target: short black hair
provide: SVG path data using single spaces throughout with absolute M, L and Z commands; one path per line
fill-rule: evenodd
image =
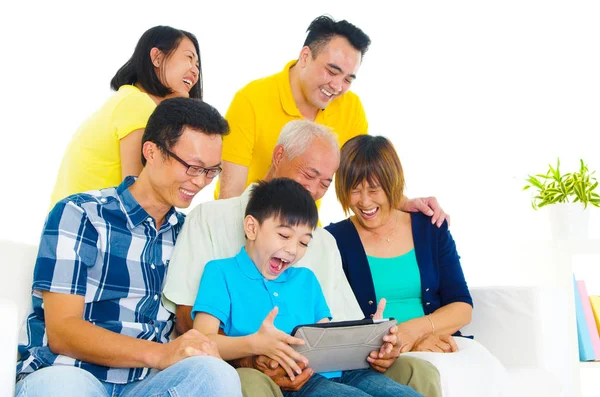
M 303 45 L 310 48 L 314 59 L 318 54 L 329 42 L 333 37 L 338 36 L 346 38 L 353 48 L 361 52 L 361 59 L 365 55 L 371 43 L 369 36 L 356 26 L 345 20 L 337 21 L 326 15 L 322 15 L 314 19 L 309 26 L 307 30 L 308 34 Z
M 296 181 L 286 178 L 275 178 L 268 182 L 262 181 L 252 188 L 246 209 L 245 216 L 252 215 L 260 224 L 270 218 L 278 218 L 283 224 L 291 226 L 304 225 L 309 225 L 313 230 L 317 226 L 318 220 L 318 211 L 314 200 L 306 189 Z
M 119 69 L 111 80 L 110 84 L 112 89 L 116 91 L 123 85 L 139 83 L 148 94 L 154 95 L 160 97 L 165 97 L 173 92 L 170 88 L 164 85 L 160 80 L 155 71 L 150 54 L 151 49 L 155 47 L 159 49 L 168 58 L 178 47 L 182 39 L 186 37 L 192 42 L 198 55 L 198 67 L 199 71 L 197 83 L 192 87 L 189 93 L 190 98 L 203 99 L 203 93 L 202 70 L 201 64 L 199 44 L 196 38 L 192 33 L 167 26 L 161 26 L 160 25 L 149 29 L 141 36 L 130 59 Z
M 229 134 L 229 127 L 228 123 L 218 111 L 210 105 L 198 99 L 178 97 L 175 98 L 163 100 L 156 108 L 150 117 L 146 126 L 142 139 L 142 145 L 148 141 L 155 143 L 164 155 L 177 143 L 182 134 L 185 126 L 209 135 L 219 135 L 223 136 Z M 142 152 L 142 164 L 146 165 L 146 160 Z

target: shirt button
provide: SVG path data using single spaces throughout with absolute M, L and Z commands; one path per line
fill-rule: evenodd
M 150 217 L 148 217 L 147 220 L 147 222 L 151 222 L 150 223 L 154 220 Z
M 372 305 L 373 303 L 372 299 L 371 301 L 370 299 L 368 302 L 369 305 Z
M 153 298 L 155 301 L 158 300 L 158 295 L 155 294 Z
M 152 263 L 150 267 L 152 268 L 150 269 L 154 269 L 157 267 L 153 264 Z
M 374 314 L 372 314 L 371 313 L 370 318 L 374 318 Z
M 103 203 L 106 203 L 107 201 L 107 199 L 103 197 L 99 200 Z
M 429 288 L 426 288 L 425 291 L 428 292 L 429 290 Z
M 276 292 L 275 292 L 272 294 L 276 297 L 278 297 L 278 293 Z
M 427 307 L 429 304 L 430 306 L 430 302 L 426 302 Z

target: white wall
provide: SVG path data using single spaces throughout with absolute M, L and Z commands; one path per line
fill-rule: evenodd
M 396 144 L 406 171 L 409 196 L 436 195 L 452 217 L 452 228 L 471 284 L 524 283 L 536 279 L 544 264 L 522 266 L 523 248 L 529 239 L 547 238 L 542 216 L 530 209 L 527 194 L 520 191 L 527 173 L 544 172 L 546 165 L 560 155 L 565 165 L 574 167 L 581 156 L 594 168 L 600 167 L 597 139 L 600 123 L 600 23 L 600 7 L 592 2 L 520 1 L 483 2 L 477 1 L 379 2 L 339 1 L 266 2 L 134 1 L 81 3 L 45 2 L 16 2 L 2 6 L 2 84 L 5 94 L 1 111 L 3 149 L 0 161 L 3 184 L 0 202 L 3 223 L 0 238 L 37 243 L 62 152 L 79 124 L 110 96 L 109 81 L 116 70 L 130 55 L 141 33 L 154 24 L 167 24 L 196 33 L 201 46 L 206 100 L 224 113 L 235 91 L 251 80 L 279 71 L 301 48 L 306 27 L 315 16 L 325 13 L 353 22 L 369 34 L 373 41 L 353 89 L 361 96 L 367 111 L 371 133 L 386 135 Z M 342 219 L 332 191 L 325 197 L 323 223 Z M 194 203 L 209 199 L 212 189 L 206 189 Z M 597 236 L 599 217 L 595 210 L 593 224 Z

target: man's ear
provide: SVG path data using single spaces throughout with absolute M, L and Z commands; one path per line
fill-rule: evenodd
M 253 241 L 255 240 L 257 235 L 259 224 L 258 220 L 251 215 L 247 215 L 244 219 L 244 231 L 247 239 Z
M 142 153 L 147 162 L 151 164 L 156 161 L 157 157 L 158 156 L 162 156 L 162 154 L 160 150 L 156 144 L 150 141 L 147 141 L 143 143 L 142 149 Z
M 272 162 L 272 163 L 277 175 L 277 170 L 278 170 L 281 164 L 285 159 L 285 153 L 283 145 L 280 144 L 275 147 L 273 151 Z
M 309 59 L 309 57 L 312 57 L 312 51 L 308 46 L 304 46 L 301 50 L 299 56 L 297 64 L 301 67 L 305 67 L 307 62 Z
M 150 58 L 154 67 L 156 68 L 160 68 L 162 62 L 164 57 L 162 51 L 155 47 L 153 47 L 150 52 Z

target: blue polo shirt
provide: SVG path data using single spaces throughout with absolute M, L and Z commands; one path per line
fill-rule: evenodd
M 319 283 L 313 272 L 306 268 L 289 267 L 276 280 L 269 280 L 263 277 L 243 247 L 235 257 L 210 261 L 206 265 L 201 280 L 196 300 L 192 312 L 192 319 L 197 312 L 205 312 L 219 319 L 225 334 L 232 337 L 249 335 L 258 331 L 265 317 L 276 306 L 280 309 L 274 321 L 276 328 L 290 334 L 295 326 L 314 323 L 326 317 L 331 319 L 331 314 L 326 302 Z

